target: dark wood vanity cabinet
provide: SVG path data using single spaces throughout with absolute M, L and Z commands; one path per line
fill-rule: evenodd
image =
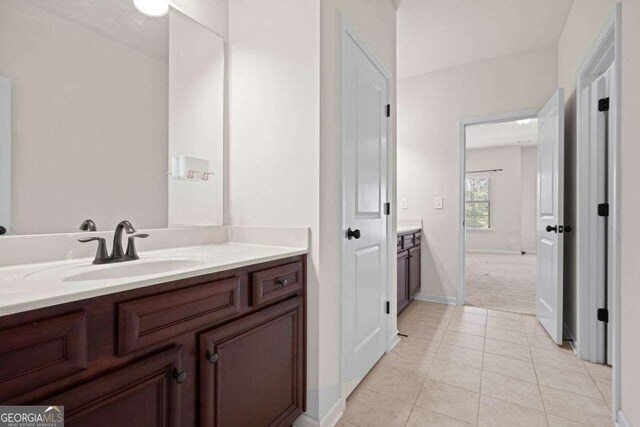
M 187 426 L 246 427 L 289 426 L 306 408 L 306 256 L 289 258 L 218 273 L 171 282 L 7 316 L 0 318 L 0 403 L 6 405 L 35 404 L 64 405 L 66 426 Z
M 399 315 L 409 304 L 421 290 L 421 235 L 419 231 L 418 232 L 404 233 L 398 235 L 397 240 L 397 311 Z

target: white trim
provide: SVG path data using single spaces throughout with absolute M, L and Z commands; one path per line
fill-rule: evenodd
M 622 410 L 619 410 L 617 413 L 615 425 L 617 427 L 632 427 L 632 426 L 625 416 Z
M 464 224 L 465 214 L 465 195 L 464 186 L 466 174 L 466 153 L 465 128 L 469 125 L 487 123 L 495 123 L 506 122 L 521 119 L 537 117 L 539 109 L 528 109 L 519 111 L 495 114 L 470 118 L 464 118 L 459 121 L 458 133 L 459 139 L 459 193 L 458 197 L 459 201 L 458 218 L 458 240 L 459 244 L 458 253 L 457 303 L 460 307 L 465 304 L 466 296 L 465 287 L 465 251 L 466 247 L 465 238 L 465 228 Z
M 593 80 L 602 69 L 614 63 L 614 75 L 610 89 L 613 99 L 609 113 L 614 115 L 614 120 L 609 123 L 614 135 L 609 141 L 609 162 L 610 229 L 608 245 L 608 282 L 612 292 L 610 320 L 612 332 L 612 415 L 620 419 L 621 400 L 620 327 L 620 186 L 620 131 L 622 82 L 621 77 L 621 4 L 618 3 L 579 68 L 577 74 L 576 131 L 576 172 L 577 200 L 591 201 L 591 194 L 588 186 L 590 141 L 585 139 L 585 121 L 582 117 L 585 107 L 589 108 L 589 100 L 584 97 L 583 88 Z M 591 220 L 593 212 L 589 209 L 591 202 L 577 207 L 576 230 L 576 272 L 578 287 L 578 348 L 580 357 L 587 360 L 594 360 L 597 356 L 593 350 L 597 323 L 595 319 L 597 283 L 590 281 L 588 266 L 593 264 L 593 254 L 589 249 L 588 240 L 595 231 Z
M 11 152 L 12 148 L 11 141 L 11 80 L 5 77 L 0 76 L 0 224 L 6 228 L 8 235 L 12 234 L 11 211 L 11 163 Z
M 577 344 L 576 338 L 573 334 L 573 333 L 565 322 L 563 322 L 563 335 L 569 343 L 569 344 L 576 355 L 578 355 Z
M 520 251 L 514 251 L 492 250 L 470 249 L 466 249 L 464 253 L 486 254 L 505 255 L 517 255 L 521 256 L 522 255 Z
M 437 295 L 423 293 L 419 293 L 415 296 L 415 300 L 422 301 L 438 303 L 452 305 L 457 305 L 457 297 L 452 297 Z
M 344 15 L 339 14 L 339 47 L 337 57 L 338 87 L 339 101 L 339 127 L 338 190 L 339 198 L 336 205 L 340 221 L 340 226 L 338 230 L 340 242 L 339 249 L 339 277 L 342 278 L 344 243 L 343 232 L 345 228 L 343 208 L 344 204 L 343 167 L 344 128 L 343 123 L 344 119 L 345 103 L 342 87 L 343 78 L 344 48 L 346 37 L 350 37 L 362 50 L 387 80 L 387 103 L 391 104 L 392 112 L 395 111 L 395 104 L 392 100 L 392 76 L 363 37 L 360 36 L 355 27 Z M 397 335 L 397 287 L 395 270 L 396 256 L 396 232 L 394 224 L 395 214 L 393 208 L 390 214 L 386 216 L 387 265 L 387 298 L 390 303 L 391 309 L 387 317 L 387 352 L 391 351 L 399 339 Z M 393 149 L 395 142 L 393 138 L 393 118 L 390 118 L 387 128 L 387 187 L 386 202 L 395 202 L 394 197 L 395 157 Z M 343 410 L 346 404 L 346 396 L 344 396 L 344 387 L 345 347 L 343 341 L 343 313 L 342 298 L 340 298 L 340 317 L 339 321 L 340 335 L 340 365 L 339 369 L 340 381 L 339 392 Z M 342 295 L 342 283 L 340 283 L 340 295 Z
M 318 421 L 304 413 L 293 422 L 293 427 L 334 427 L 338 422 L 342 416 L 347 405 L 343 399 L 338 399 L 325 415 Z

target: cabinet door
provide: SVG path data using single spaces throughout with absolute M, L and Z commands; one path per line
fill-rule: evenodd
M 111 427 L 115 426 L 128 427 L 166 427 L 179 426 L 181 417 L 181 387 L 179 383 L 183 378 L 176 379 L 177 374 L 181 373 L 182 357 L 182 347 L 178 346 L 75 388 L 65 393 L 46 399 L 41 405 L 64 405 L 65 425 L 76 427 Z
M 421 291 L 421 258 L 420 247 L 415 247 L 409 250 L 409 297 L 412 298 Z
M 402 251 L 397 254 L 397 311 L 399 315 L 409 303 L 409 258 L 408 251 Z
M 288 426 L 303 412 L 305 395 L 305 361 L 303 303 L 301 297 L 284 302 L 245 318 L 202 334 L 200 338 L 200 376 L 201 425 L 221 427 L 249 427 Z

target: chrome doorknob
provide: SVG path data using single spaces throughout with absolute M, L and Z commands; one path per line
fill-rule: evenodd
M 357 230 L 352 230 L 350 227 L 347 231 L 347 237 L 350 241 L 352 238 L 359 239 L 361 236 L 360 230 L 356 229 Z

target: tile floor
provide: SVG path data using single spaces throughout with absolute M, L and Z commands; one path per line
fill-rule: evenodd
M 563 427 L 588 425 L 602 427 L 611 426 L 611 368 L 580 361 L 568 346 L 560 348 L 551 341 L 535 317 L 472 307 L 458 307 L 415 301 L 401 315 L 398 322 L 400 332 L 407 334 L 390 354 L 384 356 L 347 400 L 347 408 L 337 427 L 445 426 L 538 426 Z

